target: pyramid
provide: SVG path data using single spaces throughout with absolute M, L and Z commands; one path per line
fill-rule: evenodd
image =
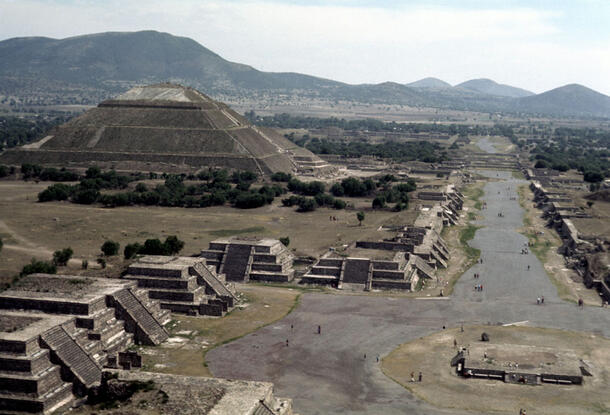
M 210 167 L 247 170 L 265 175 L 281 171 L 319 174 L 333 170 L 326 163 L 307 150 L 297 146 L 274 131 L 253 126 L 242 116 L 223 103 L 216 101 L 196 90 L 174 84 L 165 83 L 133 88 L 115 99 L 104 101 L 94 108 L 51 131 L 47 136 L 37 142 L 4 152 L 0 157 L 3 163 L 18 164 L 24 162 L 70 166 L 85 166 L 93 164 L 106 168 L 116 168 L 122 170 L 188 172 Z

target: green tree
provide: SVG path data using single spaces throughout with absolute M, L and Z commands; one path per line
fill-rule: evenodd
M 365 216 L 364 212 L 360 211 L 356 214 L 356 215 L 359 222 L 360 227 L 361 226 L 363 221 L 364 221 L 365 217 Z
M 171 235 L 166 238 L 166 239 L 163 245 L 164 245 L 166 255 L 171 255 L 178 254 L 183 248 L 185 244 L 184 242 L 180 240 L 175 235 Z
M 127 244 L 124 249 L 124 258 L 126 259 L 130 259 L 134 257 L 141 251 L 142 247 L 142 245 L 138 243 L 134 243 L 132 244 Z
M 377 209 L 384 208 L 386 204 L 386 199 L 382 196 L 376 196 L 372 202 L 372 207 L 373 209 Z
M 290 239 L 289 236 L 287 236 L 279 238 L 279 240 L 284 246 L 288 247 L 290 243 Z
M 66 266 L 68 262 L 71 258 L 73 254 L 73 250 L 69 247 L 61 250 L 58 250 L 53 253 L 53 263 L 57 266 Z
M 120 248 L 120 244 L 117 242 L 110 240 L 106 240 L 101 247 L 101 250 L 105 256 L 113 256 L 118 254 Z

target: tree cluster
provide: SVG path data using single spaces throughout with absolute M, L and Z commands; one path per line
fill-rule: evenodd
M 137 255 L 177 255 L 184 247 L 184 242 L 179 239 L 174 234 L 166 238 L 164 242 L 161 242 L 158 238 L 152 239 L 147 239 L 143 244 L 137 243 L 127 244 L 124 249 L 124 258 L 129 259 L 133 258 Z

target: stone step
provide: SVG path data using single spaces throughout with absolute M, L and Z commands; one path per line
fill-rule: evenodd
M 0 374 L 0 393 L 5 393 L 22 394 L 34 397 L 44 394 L 62 383 L 61 376 L 61 371 L 60 367 L 56 365 L 52 365 L 45 370 L 35 375 L 19 374 L 12 374 L 4 373 Z
M 292 279 L 293 275 L 273 272 L 257 271 L 252 271 L 250 274 L 250 280 L 259 281 L 282 282 L 288 282 Z
M 167 339 L 168 334 L 161 324 L 151 313 L 134 295 L 131 291 L 126 289 L 118 292 L 112 295 L 118 305 L 130 320 L 130 324 L 134 324 L 137 328 L 138 340 L 147 344 L 156 345 Z
M 74 398 L 72 391 L 72 385 L 69 383 L 62 383 L 61 385 L 41 396 L 35 397 L 22 396 L 13 394 L 8 394 L 0 393 L 0 410 L 3 415 L 7 415 L 29 413 L 49 413 L 68 405 Z
M 139 288 L 157 288 L 190 290 L 196 288 L 197 284 L 196 276 L 190 276 L 187 278 L 176 279 L 176 278 L 151 277 L 145 276 L 139 276 L 127 275 L 122 278 L 137 281 Z
M 0 373 L 20 373 L 25 372 L 34 375 L 46 369 L 52 365 L 49 359 L 49 351 L 46 349 L 41 349 L 30 355 L 16 355 L 0 353 Z
M 205 287 L 199 287 L 194 290 L 189 291 L 166 289 L 151 289 L 149 292 L 149 297 L 152 299 L 158 300 L 161 302 L 172 301 L 195 302 L 200 302 L 205 296 Z
M 61 362 L 84 386 L 88 388 L 99 384 L 101 380 L 101 369 L 96 363 L 83 349 L 75 340 L 70 337 L 63 327 L 58 326 L 42 334 L 41 338 L 43 342 Z

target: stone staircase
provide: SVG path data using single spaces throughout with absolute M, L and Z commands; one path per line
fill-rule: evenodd
M 227 246 L 227 250 L 224 256 L 220 271 L 220 273 L 225 274 L 227 281 L 247 282 L 248 278 L 248 268 L 251 262 L 251 254 L 253 253 L 253 249 L 250 245 L 231 244 Z
M 167 332 L 162 325 L 145 306 L 143 302 L 134 295 L 131 290 L 125 289 L 111 295 L 115 303 L 115 307 L 122 313 L 122 317 L 126 322 L 126 328 L 128 331 L 133 330 L 137 341 L 145 344 L 154 345 L 158 345 L 169 337 Z
M 350 284 L 366 284 L 369 279 L 369 266 L 371 261 L 369 259 L 361 258 L 347 258 L 345 261 L 345 268 L 343 272 L 343 282 Z
M 53 352 L 51 356 L 57 358 L 66 369 L 87 389 L 91 387 L 99 385 L 101 380 L 101 368 L 68 333 L 65 328 L 61 326 L 57 326 L 41 335 L 42 343 Z

